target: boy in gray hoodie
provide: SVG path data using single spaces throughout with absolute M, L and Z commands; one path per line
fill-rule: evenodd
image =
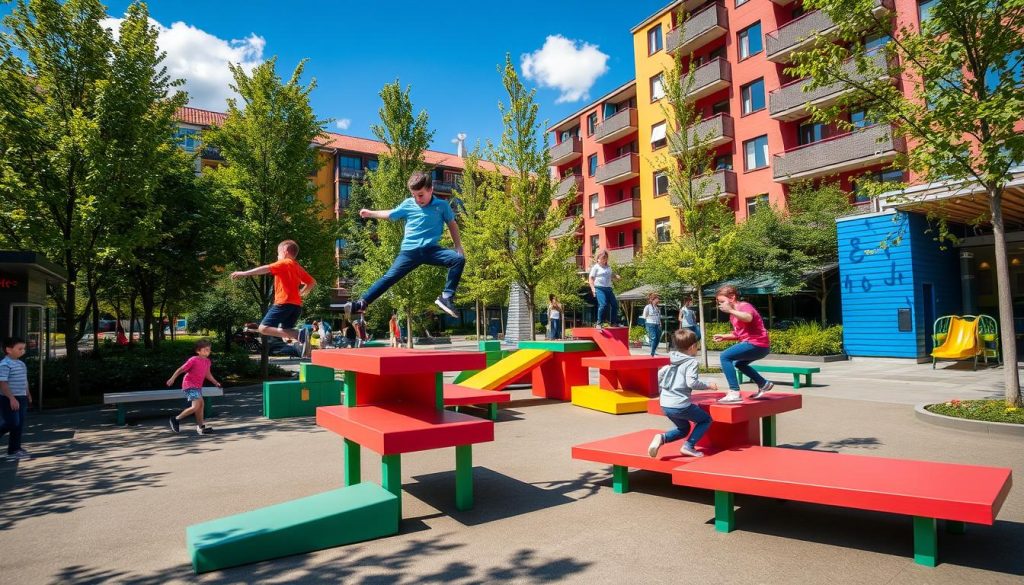
M 717 384 L 713 382 L 704 383 L 700 380 L 698 361 L 695 356 L 698 352 L 697 336 L 691 331 L 683 328 L 674 332 L 672 341 L 675 350 L 670 352 L 670 365 L 662 367 L 658 372 L 658 382 L 660 394 L 660 405 L 664 413 L 677 427 L 663 433 L 656 434 L 649 446 L 648 453 L 651 458 L 657 457 L 659 449 L 663 444 L 673 442 L 689 436 L 680 449 L 681 454 L 694 457 L 702 457 L 703 453 L 694 447 L 712 424 L 711 416 L 690 400 L 692 390 L 718 389 Z M 690 434 L 691 421 L 695 426 Z

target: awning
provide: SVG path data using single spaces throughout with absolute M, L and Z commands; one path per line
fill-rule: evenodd
M 666 125 L 664 122 L 659 124 L 652 127 L 651 142 L 653 143 L 662 140 L 666 140 Z
M 719 281 L 704 288 L 704 293 L 707 297 L 713 295 L 720 286 L 730 284 L 736 287 L 740 295 L 777 295 L 780 289 L 780 284 L 776 278 L 770 275 L 748 275 Z M 830 263 L 809 271 L 802 276 L 805 282 L 824 273 L 829 273 L 838 269 L 838 263 Z

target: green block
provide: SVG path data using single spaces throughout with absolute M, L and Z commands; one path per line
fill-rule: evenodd
M 350 486 L 190 526 L 186 530 L 187 546 L 196 574 L 393 535 L 398 533 L 398 497 L 372 482 Z
M 734 494 L 730 492 L 715 491 L 714 495 L 715 511 L 715 527 L 716 531 L 725 533 L 732 532 L 735 528 L 735 517 Z
M 342 396 L 344 388 L 344 383 L 339 380 L 332 380 L 323 382 L 311 383 L 309 385 L 315 393 L 315 406 L 332 406 L 342 404 Z
M 613 465 L 613 488 L 615 493 L 627 493 L 629 490 L 629 483 L 628 468 L 624 466 Z
M 596 351 L 598 348 L 595 342 L 589 341 L 521 341 L 517 344 L 519 349 L 535 349 L 566 353 Z
M 312 383 L 297 381 L 264 382 L 264 414 L 267 418 L 274 419 L 314 415 L 317 404 L 316 394 L 319 386 L 326 383 Z
M 466 370 L 461 372 L 454 378 L 453 383 L 458 384 L 467 379 L 480 372 L 480 370 Z
M 924 566 L 933 567 L 937 566 L 937 524 L 936 519 L 914 516 L 913 521 L 914 545 L 914 562 Z
M 501 342 L 497 340 L 489 340 L 485 341 L 478 341 L 478 347 L 480 351 L 488 352 L 501 350 Z
M 335 378 L 335 373 L 333 368 L 315 365 L 307 363 L 300 363 L 299 380 L 303 382 L 316 382 L 333 381 Z

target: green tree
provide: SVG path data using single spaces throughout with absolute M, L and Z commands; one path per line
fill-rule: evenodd
M 189 316 L 189 328 L 192 332 L 209 331 L 215 332 L 218 337 L 223 336 L 226 352 L 230 351 L 232 336 L 235 328 L 245 321 L 247 316 L 251 316 L 257 309 L 252 299 L 252 295 L 245 292 L 240 285 L 226 279 L 219 279 L 212 287 L 207 290 L 191 304 L 191 312 Z
M 1003 215 L 1003 200 L 1010 167 L 1024 159 L 1024 135 L 1016 129 L 1024 116 L 1024 36 L 1024 0 L 943 0 L 930 5 L 919 29 L 895 25 L 891 15 L 872 13 L 873 0 L 807 0 L 805 8 L 824 10 L 836 25 L 834 36 L 839 42 L 817 42 L 810 51 L 796 54 L 789 73 L 810 78 L 806 91 L 833 84 L 852 90 L 828 108 L 810 107 L 813 120 L 832 122 L 847 130 L 855 129 L 842 114 L 851 109 L 864 110 L 866 119 L 891 126 L 892 134 L 909 140 L 908 152 L 894 164 L 910 171 L 918 181 L 963 180 L 979 184 L 986 196 L 994 238 L 1002 352 L 1008 367 L 1004 368 L 1005 397 L 1008 404 L 1021 406 L 1016 346 L 1013 323 L 1013 308 Z M 889 36 L 880 61 L 865 40 L 879 34 Z

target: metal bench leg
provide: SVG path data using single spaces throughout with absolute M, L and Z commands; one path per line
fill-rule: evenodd
M 808 386 L 812 386 L 812 374 L 808 373 L 807 375 L 806 373 L 806 385 Z
M 933 567 L 937 565 L 937 538 L 936 519 L 915 516 L 913 519 L 914 535 L 914 562 L 924 566 Z
M 719 491 L 715 491 L 715 525 L 716 531 L 727 533 L 733 531 L 735 527 L 734 494 L 730 492 Z
M 350 486 L 361 482 L 361 452 L 359 444 L 348 439 L 344 439 L 344 486 Z
M 798 390 L 801 386 L 800 379 L 800 374 L 794 372 L 793 377 L 793 388 Z
M 946 528 L 946 532 L 949 534 L 955 534 L 960 535 L 965 534 L 966 530 L 965 522 L 959 521 L 945 520 Z
M 474 506 L 472 467 L 472 445 L 460 445 L 456 447 L 456 508 L 461 511 L 469 510 Z
M 126 426 L 126 407 L 122 402 L 117 405 L 117 425 L 122 426 Z
M 737 383 L 741 384 L 744 383 L 744 376 L 742 372 L 738 370 L 736 370 L 737 379 Z
M 213 411 L 212 398 L 205 398 L 204 401 L 204 414 L 203 412 L 204 419 L 212 417 Z
M 491 421 L 498 421 L 498 410 L 497 403 L 490 403 L 488 407 L 489 417 Z
M 761 418 L 762 427 L 762 446 L 773 447 L 777 446 L 776 429 L 776 415 L 770 415 Z
M 399 521 L 402 517 L 401 494 L 401 458 L 400 454 L 382 455 L 382 470 L 381 477 L 382 487 L 398 497 L 398 509 Z
M 613 485 L 615 493 L 625 493 L 629 491 L 628 472 L 628 468 L 624 466 L 613 465 Z

